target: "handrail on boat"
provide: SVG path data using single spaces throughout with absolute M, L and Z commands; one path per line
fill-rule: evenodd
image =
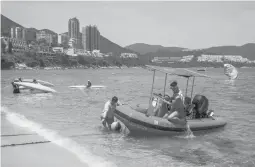
M 150 68 L 150 69 L 158 71 L 169 75 L 174 75 L 188 78 L 191 77 L 203 77 L 212 78 L 206 75 L 195 72 L 194 71 L 183 68 L 183 70 L 184 70 L 191 73 L 196 74 L 198 75 L 196 76 L 197 75 L 187 74 L 181 74 L 169 72 L 164 70 L 153 67 L 146 65 L 146 67 Z
M 165 100 L 163 97 L 156 93 L 153 93 L 153 95 L 159 98 L 166 103 L 170 105 L 173 103 L 169 103 L 171 102 Z
M 186 69 L 182 69 L 188 72 L 193 73 L 191 74 L 184 74 L 169 72 L 165 70 L 163 70 L 147 65 L 145 65 L 145 66 L 153 71 L 153 79 L 152 84 L 151 93 L 149 101 L 149 105 L 151 105 L 152 99 L 152 97 L 153 95 L 159 98 L 166 103 L 170 105 L 173 104 L 167 101 L 163 98 L 165 96 L 165 91 L 167 79 L 167 75 L 174 75 L 183 77 L 187 78 L 187 82 L 185 96 L 187 96 L 187 95 L 189 80 L 190 77 L 193 77 L 192 88 L 191 93 L 191 97 L 192 99 L 194 85 L 195 79 L 195 77 L 201 77 L 212 78 L 206 75 L 195 72 L 191 70 Z M 163 97 L 158 94 L 154 93 L 153 92 L 155 76 L 156 71 L 157 71 L 167 74 L 165 75 L 164 92 L 163 91 L 164 96 Z

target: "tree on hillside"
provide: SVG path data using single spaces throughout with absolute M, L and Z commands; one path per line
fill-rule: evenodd
M 39 63 L 40 67 L 45 67 L 45 64 L 41 58 L 39 61 L 40 65 Z
M 31 41 L 30 44 L 32 45 L 36 45 L 38 44 L 34 41 Z
M 68 55 L 65 55 L 61 56 L 61 63 L 64 65 L 70 65 L 70 61 L 69 60 Z
M 85 56 L 78 55 L 77 59 L 79 64 L 86 65 L 90 63 L 83 57 Z
M 3 42 L 1 42 L 1 49 L 4 54 L 6 49 L 6 44 Z
M 38 40 L 38 44 L 41 46 L 49 46 L 49 45 L 46 40 L 47 39 L 42 39 L 44 38 Z

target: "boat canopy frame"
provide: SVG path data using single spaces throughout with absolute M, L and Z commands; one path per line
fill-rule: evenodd
M 182 69 L 188 72 L 191 74 L 183 74 L 171 72 L 160 69 L 146 65 L 146 67 L 152 70 L 153 72 L 153 78 L 151 90 L 149 102 L 150 105 L 152 100 L 153 95 L 156 96 L 165 102 L 169 104 L 172 104 L 170 103 L 162 98 L 162 97 L 154 93 L 153 92 L 155 77 L 156 71 L 158 71 L 165 74 L 165 78 L 164 87 L 163 98 L 165 95 L 165 91 L 166 87 L 167 77 L 168 75 L 172 76 L 170 75 L 178 76 L 182 77 L 187 78 L 186 89 L 185 94 L 185 98 L 187 95 L 189 80 L 191 78 L 193 78 L 192 84 L 191 97 L 192 100 L 193 90 L 196 76 L 197 77 L 212 78 L 206 75 L 195 72 L 191 70 L 186 69 Z

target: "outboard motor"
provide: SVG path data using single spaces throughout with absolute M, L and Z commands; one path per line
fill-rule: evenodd
M 195 95 L 195 96 L 192 101 L 192 104 L 194 104 L 194 108 L 193 110 L 195 111 L 194 116 L 196 118 L 205 118 L 207 115 L 207 111 L 209 106 L 209 102 L 207 98 L 205 96 L 201 95 Z

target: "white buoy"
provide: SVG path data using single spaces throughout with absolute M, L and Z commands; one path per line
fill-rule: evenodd
M 111 125 L 111 130 L 116 131 L 120 131 L 121 127 L 121 125 L 117 120 L 115 123 L 114 121 Z

